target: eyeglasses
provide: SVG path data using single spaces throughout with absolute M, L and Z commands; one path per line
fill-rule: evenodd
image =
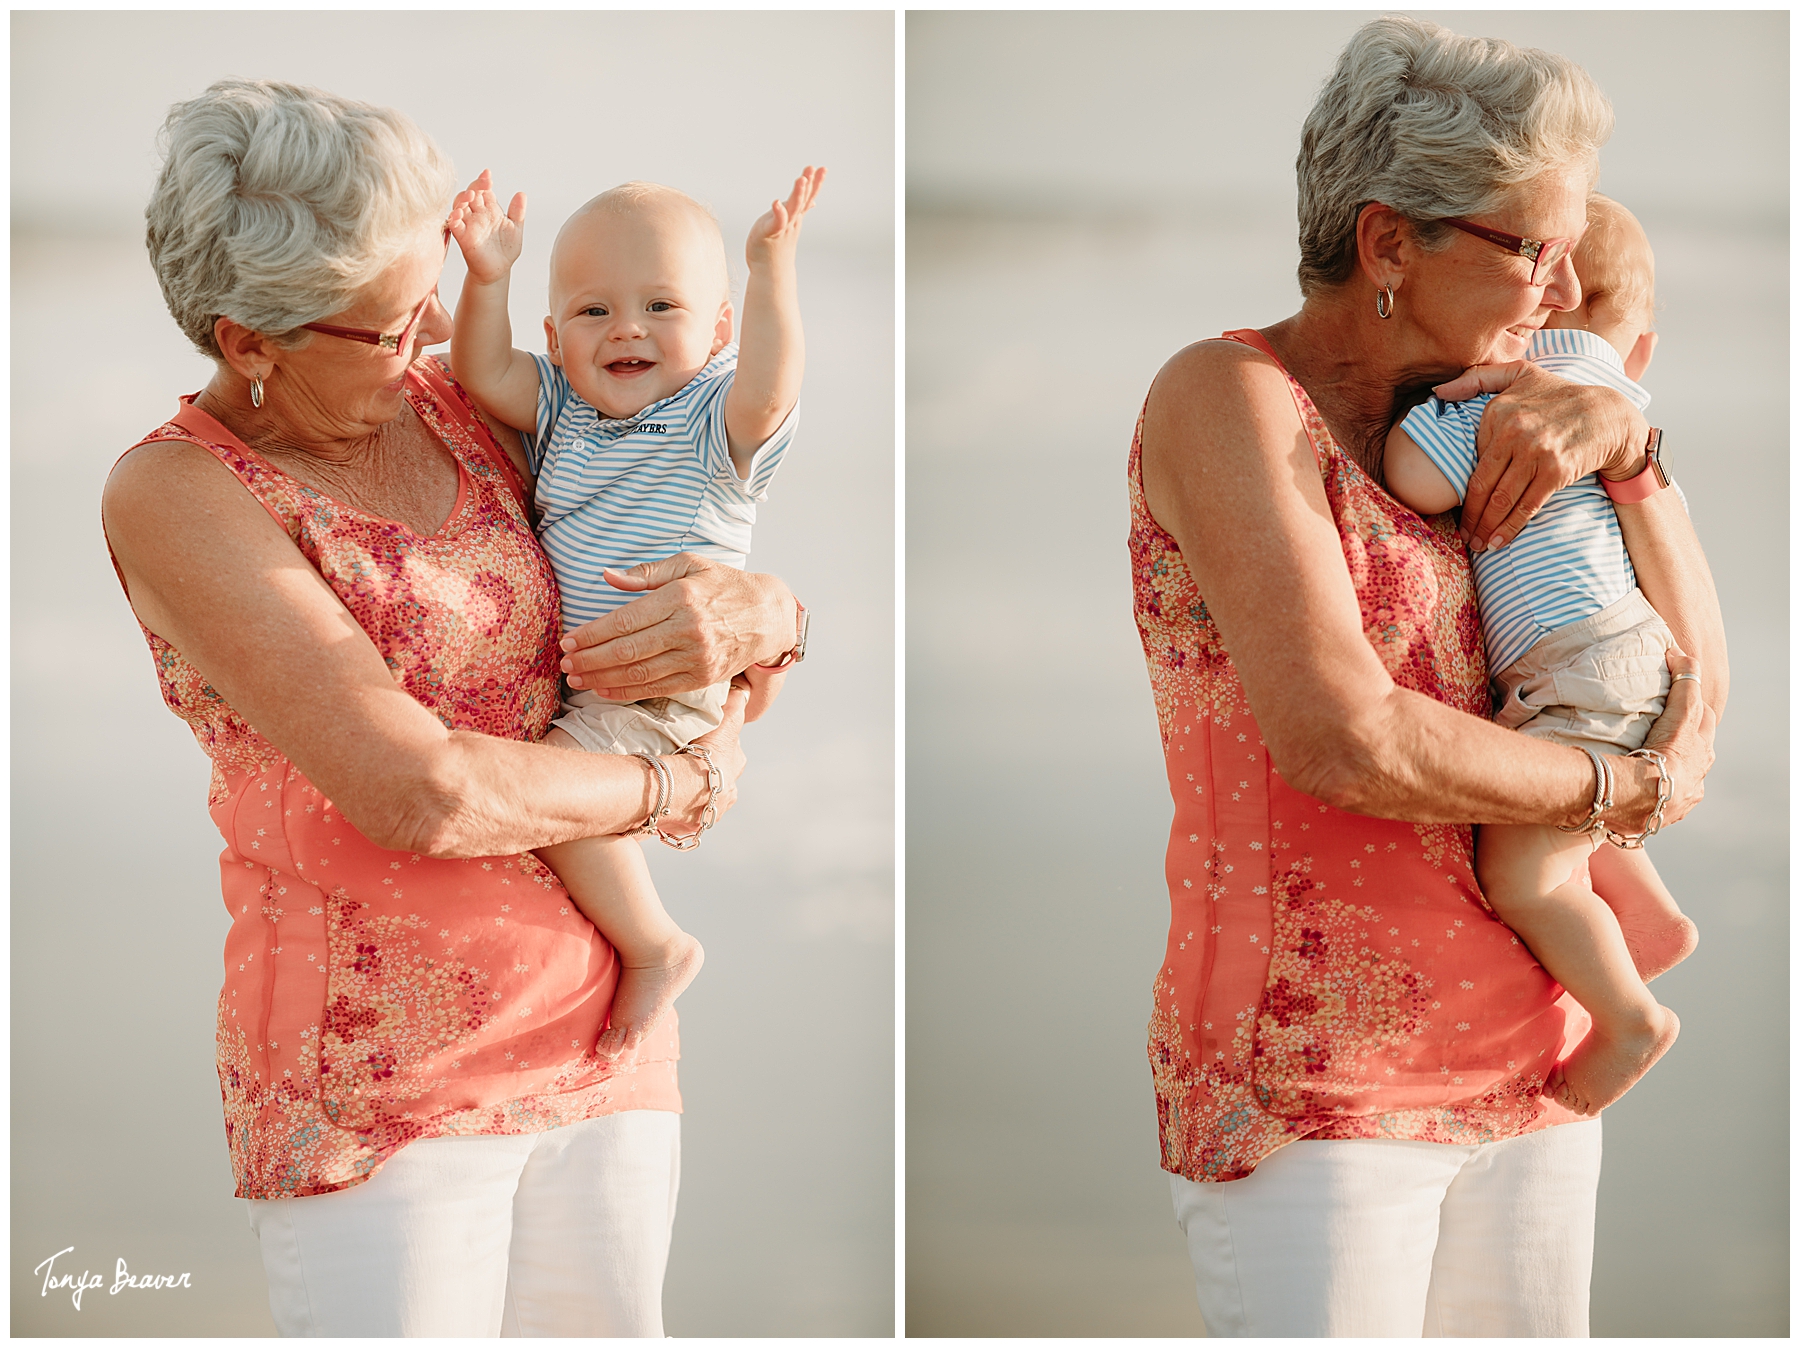
M 397 334 L 385 334 L 371 330 L 340 327 L 321 323 L 306 323 L 299 326 L 303 329 L 375 346 L 394 353 L 409 349 L 411 337 L 436 296 L 437 288 L 435 284 L 432 290 L 414 311 L 405 327 Z M 451 235 L 445 230 L 444 241 L 447 255 Z
M 1462 218 L 1440 218 L 1439 222 L 1498 245 L 1531 261 L 1533 265 L 1530 285 L 1547 285 L 1550 274 L 1572 251 L 1575 242 L 1573 238 L 1531 239 L 1477 224 Z

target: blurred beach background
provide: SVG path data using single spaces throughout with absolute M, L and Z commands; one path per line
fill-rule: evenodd
M 1293 172 L 1301 122 L 1346 40 L 1370 13 L 914 13 L 907 18 L 907 1332 L 912 1335 L 1183 1335 L 1204 1333 L 1159 1159 L 1144 1030 L 1168 917 L 1162 863 L 1170 807 L 1128 585 L 1124 467 L 1135 418 L 1154 374 L 1176 349 L 1229 328 L 1267 325 L 1298 309 Z M 1661 343 L 1646 381 L 1718 584 L 1731 643 L 1733 690 L 1703 808 L 1651 845 L 1658 866 L 1702 933 L 1697 955 L 1655 985 L 1684 1026 L 1675 1050 L 1606 1117 L 1591 1325 L 1595 1336 L 1762 1336 L 1788 1333 L 1788 17 L 1785 12 L 1418 13 L 1459 31 L 1559 51 L 1587 67 L 1618 113 L 1599 184 L 1640 216 L 1657 251 Z
M 651 856 L 669 910 L 707 946 L 706 972 L 682 999 L 683 1180 L 665 1297 L 667 1330 L 677 1335 L 891 1335 L 893 1320 L 894 23 L 889 13 L 15 13 L 12 17 L 12 1333 L 23 1335 L 272 1335 L 261 1263 L 229 1170 L 212 1053 L 224 930 L 204 753 L 160 700 L 150 658 L 109 566 L 99 525 L 100 488 L 114 460 L 211 376 L 168 317 L 141 243 L 158 130 L 170 107 L 226 75 L 294 80 L 403 110 L 451 156 L 464 180 L 491 166 L 500 191 L 529 193 L 528 242 L 512 291 L 515 341 L 541 350 L 548 245 L 564 216 L 595 192 L 633 177 L 677 184 L 719 216 L 740 295 L 747 228 L 808 162 L 830 167 L 825 197 L 808 222 L 799 267 L 810 354 L 801 438 L 761 514 L 751 566 L 782 575 L 815 613 L 810 655 L 768 722 L 749 729 L 743 802 L 697 854 Z M 190 1289 L 42 1296 L 34 1265 L 70 1245 L 56 1271 L 191 1273 Z M 453 248 L 442 297 L 453 308 L 462 269 Z

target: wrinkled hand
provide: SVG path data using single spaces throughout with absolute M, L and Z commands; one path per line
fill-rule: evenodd
M 454 198 L 446 224 L 463 255 L 470 279 L 480 284 L 491 284 L 506 277 L 522 251 L 526 198 L 523 192 L 515 194 L 507 210 L 502 211 L 492 188 L 491 171 L 484 169 L 471 185 Z
M 780 692 L 788 673 L 788 668 L 775 669 L 760 665 L 751 665 L 743 672 L 733 677 L 733 685 L 744 687 L 750 694 L 744 717 L 746 723 L 757 721 L 770 708 Z
M 1663 753 L 1672 778 L 1672 794 L 1663 816 L 1663 827 L 1677 822 L 1699 804 L 1704 795 L 1704 777 L 1714 762 L 1713 741 L 1718 717 L 1703 701 L 1701 679 L 1683 679 L 1672 683 L 1663 712 L 1653 724 L 1643 747 Z M 1678 650 L 1670 649 L 1666 660 L 1672 675 L 1699 672 L 1698 660 Z M 1643 827 L 1645 818 L 1635 818 L 1615 824 L 1622 831 L 1635 833 Z
M 719 769 L 722 785 L 715 803 L 717 817 L 722 817 L 736 802 L 738 780 L 748 764 L 739 741 L 749 694 L 748 688 L 734 683 L 727 695 L 721 725 L 692 742 L 710 751 L 714 765 Z M 704 762 L 693 755 L 664 756 L 664 762 L 672 767 L 684 763 L 692 765 L 696 774 L 689 790 L 683 791 L 678 779 L 669 820 L 664 826 L 665 831 L 680 836 L 698 828 L 709 794 Z
M 772 661 L 793 647 L 797 605 L 791 593 L 775 577 L 750 573 L 689 553 L 617 572 L 607 569 L 604 577 L 618 589 L 645 591 L 643 596 L 564 636 L 561 667 L 573 687 L 588 689 L 617 700 L 636 700 L 696 689 L 725 680 L 757 663 Z
M 816 202 L 826 175 L 824 167 L 807 166 L 796 180 L 788 200 L 772 202 L 771 208 L 752 225 L 746 247 L 746 263 L 753 269 L 793 256 L 804 216 Z
M 1498 394 L 1486 407 L 1478 432 L 1479 459 L 1465 490 L 1461 531 L 1474 551 L 1502 547 L 1515 538 L 1553 492 L 1597 471 L 1618 481 L 1641 469 L 1649 424 L 1621 393 L 1607 388 L 1569 383 L 1526 361 L 1476 367 L 1433 391 L 1451 402 L 1485 392 Z

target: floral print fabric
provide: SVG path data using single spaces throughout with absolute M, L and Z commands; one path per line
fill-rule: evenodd
M 329 1192 L 367 1180 L 401 1145 L 427 1136 L 538 1131 L 626 1108 L 678 1109 L 674 1015 L 667 1017 L 632 1069 L 620 1071 L 592 1055 L 618 980 L 616 955 L 534 855 L 444 861 L 380 848 L 361 835 L 280 752 L 236 714 L 179 651 L 146 629 L 166 703 L 188 723 L 213 762 L 210 809 L 227 843 L 220 864 L 230 919 L 218 1016 L 218 1066 L 238 1197 L 262 1199 Z M 398 683 L 450 728 L 515 739 L 539 739 L 557 709 L 560 621 L 555 583 L 523 508 L 516 476 L 449 372 L 427 356 L 410 371 L 406 402 L 456 459 L 461 487 L 448 521 L 430 537 L 349 507 L 282 473 L 189 403 L 146 441 L 175 438 L 200 444 L 231 470 L 286 531 L 380 651 Z
M 1165 1170 L 1198 1182 L 1241 1179 L 1272 1151 L 1299 1138 L 1381 1137 L 1464 1143 L 1504 1139 L 1573 1117 L 1539 1094 L 1549 1070 L 1585 1032 L 1588 1020 L 1487 907 L 1473 877 L 1471 828 L 1376 819 L 1338 811 L 1288 786 L 1273 768 L 1236 672 L 1174 539 L 1151 518 L 1141 486 L 1141 416 L 1128 463 L 1134 608 L 1149 669 L 1175 810 L 1166 862 L 1173 925 L 1155 985 L 1149 1044 Z M 1395 501 L 1337 446 L 1303 388 L 1288 380 L 1318 462 L 1369 642 L 1396 683 L 1478 717 L 1487 715 L 1487 678 L 1466 553 L 1448 517 L 1423 520 Z M 1275 356 L 1258 334 L 1247 331 L 1225 335 Z

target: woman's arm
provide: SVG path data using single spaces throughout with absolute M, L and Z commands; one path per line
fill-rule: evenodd
M 1153 515 L 1176 539 L 1233 660 L 1275 765 L 1290 785 L 1338 807 L 1364 814 L 1425 822 L 1574 823 L 1585 817 L 1594 794 L 1593 767 L 1582 752 L 1521 736 L 1394 685 L 1368 642 L 1316 463 L 1284 377 L 1268 360 L 1235 344 L 1201 343 L 1179 354 L 1159 375 L 1147 407 L 1142 441 L 1145 491 Z M 1675 684 L 1664 719 L 1670 734 L 1659 740 L 1676 769 L 1676 799 L 1665 817 L 1671 823 L 1696 801 L 1710 754 L 1699 738 L 1700 701 L 1685 682 Z M 1635 831 L 1655 804 L 1655 773 L 1643 760 L 1619 760 L 1614 826 Z
M 113 470 L 102 501 L 105 529 L 140 620 L 194 663 L 223 698 L 298 767 L 367 837 L 383 846 L 441 857 L 509 854 L 584 836 L 622 832 L 646 818 L 654 801 L 646 765 L 631 757 L 594 755 L 447 729 L 397 684 L 373 644 L 283 531 L 223 465 L 197 446 L 168 440 L 138 448 Z M 666 759 L 676 776 L 676 805 L 691 826 L 706 795 L 704 767 L 689 757 Z M 727 783 L 720 805 L 729 803 L 741 765 L 734 720 L 729 718 L 714 753 Z M 742 714 L 742 693 L 733 698 L 732 718 Z
M 1671 630 L 1680 649 L 1698 658 L 1704 699 L 1715 718 L 1722 716 L 1729 693 L 1729 666 L 1719 601 L 1706 559 L 1686 509 L 1674 491 L 1665 489 L 1637 502 L 1613 503 L 1641 591 Z

